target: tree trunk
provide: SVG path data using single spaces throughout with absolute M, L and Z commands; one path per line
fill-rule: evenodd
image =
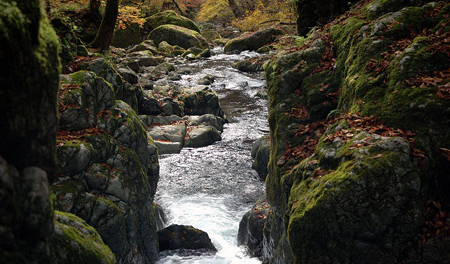
M 115 26 L 118 14 L 119 0 L 107 0 L 105 11 L 105 14 L 102 20 L 100 27 L 94 40 L 89 46 L 93 48 L 98 48 L 102 51 L 109 49 Z
M 100 0 L 90 0 L 90 7 L 89 9 L 92 14 L 97 17 L 100 17 L 100 10 L 99 12 L 100 6 Z
M 178 9 L 181 14 L 181 15 L 185 16 L 185 15 L 182 10 L 181 10 L 179 6 L 175 0 L 172 0 L 172 1 L 175 5 L 177 9 Z

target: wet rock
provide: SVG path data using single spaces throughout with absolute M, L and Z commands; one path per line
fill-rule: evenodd
M 224 118 L 224 114 L 221 108 L 219 103 L 219 99 L 216 93 L 203 87 L 192 87 L 194 88 L 185 89 L 187 96 L 182 99 L 185 105 L 185 113 L 188 115 L 197 115 L 212 114 L 216 116 Z
M 207 41 L 197 32 L 192 30 L 177 26 L 171 25 L 162 25 L 151 32 L 148 39 L 152 39 L 156 45 L 163 41 L 167 42 L 171 45 L 177 45 L 186 49 L 191 47 L 195 47 L 204 49 L 209 47 Z
M 126 66 L 136 73 L 139 73 L 140 71 L 140 65 L 139 60 L 135 59 L 129 59 L 125 62 L 126 64 Z
M 177 225 L 172 225 L 168 227 L 159 231 L 158 230 L 159 244 L 160 251 L 180 249 L 188 249 L 201 250 L 205 252 L 217 252 L 217 250 L 212 243 L 207 233 L 191 226 Z
M 149 91 L 144 91 L 144 97 L 141 101 L 140 110 L 140 114 L 147 115 L 157 115 L 161 113 L 160 105 L 158 100 L 154 98 L 152 93 Z
M 169 116 L 172 115 L 183 116 L 184 114 L 184 107 L 182 103 L 177 101 L 172 98 L 168 97 L 167 97 L 160 100 L 161 104 L 161 109 L 163 113 L 164 114 Z
M 221 132 L 219 131 L 215 128 L 210 126 L 201 125 L 197 126 L 191 126 L 187 132 L 187 137 L 184 144 L 187 147 L 201 147 L 205 146 L 210 145 L 215 142 L 221 140 Z
M 256 50 L 261 47 L 269 43 L 274 41 L 276 36 L 284 34 L 283 30 L 272 28 L 268 28 L 252 33 L 244 34 L 237 38 L 232 39 L 226 44 L 224 48 L 224 52 L 229 53 L 233 51 Z
M 271 149 L 270 138 L 267 136 L 263 136 L 255 142 L 253 146 L 251 151 L 251 155 L 254 160 L 252 164 L 252 168 L 257 171 L 259 176 L 261 180 L 265 180 L 268 173 L 268 171 L 267 166 L 269 161 L 270 155 L 270 147 Z
M 103 58 L 99 58 L 92 61 L 88 63 L 83 64 L 82 67 L 83 69 L 94 72 L 97 76 L 103 78 L 112 85 L 114 90 L 116 94 L 116 98 L 121 99 L 121 95 L 123 91 L 123 86 L 124 80 L 114 67 L 113 65 Z
M 55 232 L 52 238 L 52 243 L 50 249 L 59 263 L 92 263 L 90 264 L 100 263 L 111 264 L 116 262 L 115 256 L 108 247 L 103 242 L 100 236 L 94 228 L 90 226 L 83 220 L 72 214 L 66 213 L 59 211 L 55 211 L 55 223 L 54 228 Z
M 181 67 L 176 71 L 180 74 L 191 74 L 193 73 L 193 69 L 190 67 Z
M 186 57 L 191 54 L 195 57 L 203 52 L 203 49 L 201 48 L 195 47 L 191 47 L 189 48 L 180 56 L 185 57 Z
M 127 51 L 131 53 L 133 52 L 144 51 L 149 51 L 153 54 L 149 54 L 152 55 L 157 53 L 157 50 L 153 41 L 149 40 L 146 40 L 134 46 Z
M 131 84 L 137 84 L 138 82 L 138 75 L 129 68 L 121 67 L 117 69 L 117 71 L 124 79 L 126 81 Z
M 159 154 L 178 153 L 182 150 L 183 144 L 186 132 L 186 124 L 178 116 L 178 119 L 171 122 L 170 123 L 162 122 L 162 124 L 157 120 L 153 119 L 152 123 L 147 130 L 149 135 L 153 138 L 155 143 L 159 150 Z
M 211 85 L 214 81 L 215 80 L 214 76 L 208 75 L 207 75 L 203 77 L 198 80 L 197 84 L 200 85 Z
M 240 71 L 245 72 L 256 72 L 265 70 L 263 68 L 264 63 L 270 58 L 267 57 L 257 58 L 249 59 L 237 62 L 232 65 L 233 68 L 235 68 Z
M 267 219 L 269 214 L 270 206 L 265 199 L 262 199 L 255 203 L 255 204 L 250 211 L 245 214 L 239 224 L 239 227 L 237 240 L 238 246 L 242 245 L 246 246 L 251 256 L 261 258 L 262 256 L 264 233 L 267 235 L 267 230 L 270 228 L 266 228 Z
M 189 125 L 195 126 L 204 125 L 213 127 L 220 131 L 223 131 L 223 127 L 225 123 L 225 120 L 219 117 L 215 116 L 211 114 L 205 114 L 207 115 L 197 116 L 187 116 L 182 118 L 187 121 Z
M 148 78 L 142 77 L 144 78 L 139 78 L 138 83 L 143 89 L 144 90 L 152 90 L 153 88 L 153 81 Z M 141 102 L 142 104 L 142 101 Z
M 79 72 L 62 78 L 63 86 L 76 87 L 73 91 L 68 88 L 60 97 L 62 104 L 78 103 L 71 108 L 77 109 L 88 126 L 79 132 L 82 136 L 73 139 L 62 137 L 58 142 L 57 152 L 59 177 L 51 188 L 58 198 L 55 204 L 56 209 L 75 214 L 97 230 L 105 243 L 109 246 L 119 262 L 133 262 L 152 263 L 157 259 L 158 255 L 156 231 L 159 217 L 153 201 L 159 176 L 157 149 L 145 130 L 142 122 L 131 107 L 123 101 L 116 100 L 112 86 L 91 72 Z M 63 125 L 67 126 L 75 122 L 65 117 Z M 138 88 L 127 83 L 130 89 Z M 133 90 L 130 95 L 136 94 Z M 62 111 L 63 116 L 67 109 Z

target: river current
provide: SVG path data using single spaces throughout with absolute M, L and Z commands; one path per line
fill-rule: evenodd
M 264 193 L 264 182 L 259 179 L 257 173 L 251 167 L 251 149 L 255 140 L 268 133 L 266 101 L 256 96 L 259 89 L 265 85 L 264 78 L 257 74 L 242 73 L 231 67 L 234 62 L 259 55 L 253 52 L 243 52 L 238 55 L 226 55 L 219 49 L 214 49 L 215 55 L 207 59 L 184 65 L 195 69 L 193 74 L 183 76 L 179 83 L 184 86 L 195 86 L 198 80 L 206 75 L 211 75 L 215 77 L 215 81 L 210 87 L 219 95 L 221 105 L 229 121 L 224 128 L 221 141 L 209 146 L 200 148 L 183 148 L 180 154 L 169 154 L 160 156 L 160 179 L 156 196 L 156 202 L 162 205 L 168 217 L 167 225 L 174 224 L 191 225 L 208 233 L 218 252 L 214 255 L 202 255 L 198 256 L 179 254 L 169 255 L 162 253 L 157 264 L 180 263 L 206 263 L 210 264 L 221 263 L 245 264 L 261 263 L 258 259 L 250 257 L 243 247 L 237 247 L 237 234 L 240 219 Z

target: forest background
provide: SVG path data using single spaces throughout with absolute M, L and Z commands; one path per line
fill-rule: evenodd
M 119 11 L 116 26 L 124 28 L 131 23 L 145 23 L 143 18 L 165 10 L 173 10 L 199 23 L 213 23 L 217 25 L 225 26 L 229 25 L 239 28 L 241 32 L 257 30 L 266 27 L 277 24 L 295 24 L 296 17 L 295 8 L 295 0 L 113 0 L 119 2 Z M 45 0 L 47 5 L 47 11 L 52 18 L 59 15 L 87 10 L 91 13 L 100 17 L 104 12 L 107 1 L 95 0 Z

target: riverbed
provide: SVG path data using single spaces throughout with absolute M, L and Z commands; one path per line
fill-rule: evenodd
M 174 224 L 191 225 L 208 233 L 218 252 L 214 255 L 194 255 L 162 253 L 157 264 L 170 263 L 206 263 L 210 264 L 221 263 L 262 263 L 256 258 L 251 258 L 242 247 L 237 247 L 237 234 L 240 219 L 264 193 L 264 182 L 259 179 L 257 173 L 251 167 L 252 159 L 250 154 L 254 141 L 268 133 L 267 112 L 267 101 L 257 96 L 258 90 L 265 85 L 264 78 L 258 73 L 249 74 L 240 72 L 230 67 L 234 62 L 259 55 L 253 52 L 243 52 L 238 55 L 225 55 L 220 48 L 215 48 L 213 57 L 183 65 L 194 69 L 194 74 L 184 75 L 178 83 L 184 86 L 195 86 L 198 80 L 206 75 L 214 76 L 215 80 L 211 87 L 219 96 L 221 105 L 229 122 L 225 125 L 221 141 L 209 146 L 200 148 L 183 148 L 180 154 L 169 154 L 160 156 L 160 179 L 156 196 L 156 202 L 163 206 L 168 217 L 167 225 Z

